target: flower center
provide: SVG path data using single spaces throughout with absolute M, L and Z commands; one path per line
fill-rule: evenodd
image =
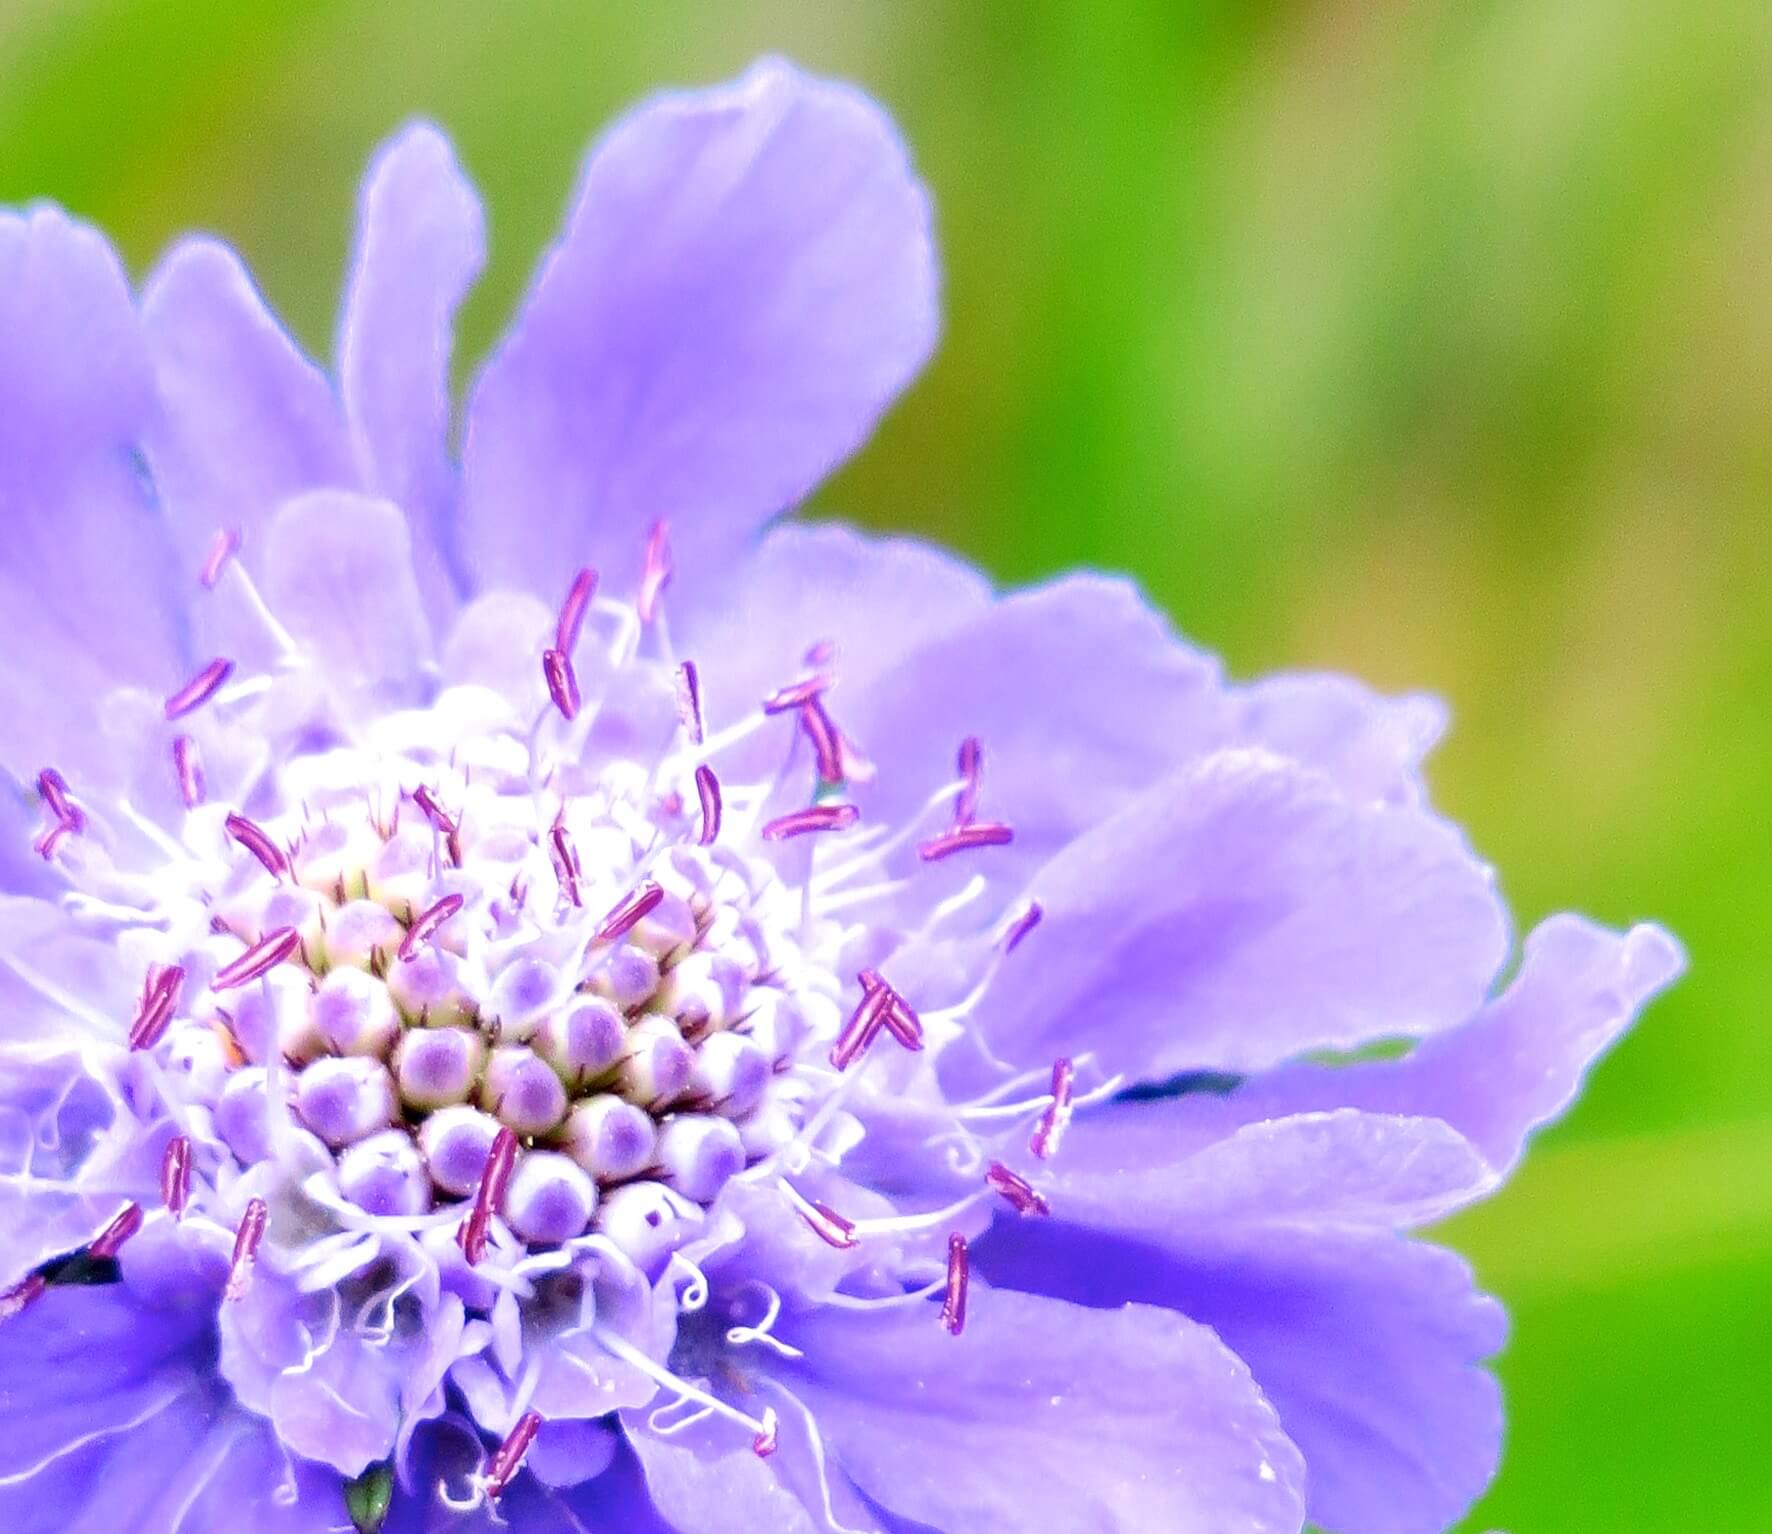
M 736 1173 L 794 1138 L 829 1077 L 799 1068 L 801 1046 L 839 1032 L 833 929 L 812 921 L 767 863 L 699 841 L 707 809 L 624 764 L 538 791 L 523 741 L 497 732 L 443 756 L 420 750 L 395 758 L 342 748 L 293 761 L 282 784 L 295 807 L 259 822 L 231 812 L 222 823 L 232 861 L 166 882 L 191 889 L 169 912 L 171 929 L 195 934 L 179 963 L 149 968 L 131 1037 L 140 1049 L 161 1041 L 170 1100 L 208 1116 L 240 1170 L 274 1158 L 295 1140 L 309 1166 L 331 1158 L 338 1196 L 369 1215 L 416 1221 L 492 1191 L 509 1233 L 530 1246 L 562 1244 L 595 1229 L 650 1271 L 699 1228 L 703 1211 Z M 496 1159 L 501 1130 L 516 1144 Z

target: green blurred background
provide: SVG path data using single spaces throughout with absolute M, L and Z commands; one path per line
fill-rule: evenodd
M 360 168 L 376 140 L 416 111 L 447 125 L 489 202 L 494 264 L 465 315 L 464 355 L 485 350 L 553 227 L 588 135 L 646 90 L 723 78 L 766 49 L 860 81 L 895 111 L 936 194 L 948 277 L 947 338 L 934 367 L 820 504 L 853 520 L 934 535 L 1017 582 L 1080 563 L 1131 569 L 1188 633 L 1223 652 L 1237 672 L 1316 664 L 1446 696 L 1457 722 L 1433 773 L 1440 799 L 1498 864 L 1522 925 L 1566 905 L 1618 922 L 1654 915 L 1683 935 L 1694 971 L 1611 1060 L 1506 1195 L 1451 1230 L 1516 1317 L 1505 1360 L 1513 1433 L 1501 1477 L 1470 1530 L 1772 1531 L 1772 371 L 1772 4 L 1759 0 L 1361 0 L 1123 5 L 496 4 L 473 0 L 0 0 L 0 203 L 49 195 L 108 228 L 138 274 L 178 230 L 204 226 L 235 241 L 299 336 L 325 356 Z

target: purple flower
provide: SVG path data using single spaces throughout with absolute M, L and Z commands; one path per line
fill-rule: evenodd
M 413 127 L 378 155 L 366 184 L 334 382 L 299 354 L 226 247 L 200 239 L 175 247 L 135 299 L 103 239 L 50 208 L 0 219 L 0 582 L 9 639 L 0 678 L 0 1002 L 0 1511 L 17 1530 L 614 1529 L 705 1534 L 1160 1529 L 1178 1534 L 1428 1534 L 1459 1517 L 1498 1457 L 1500 1313 L 1455 1257 L 1406 1233 L 1490 1192 L 1681 958 L 1665 934 L 1552 919 L 1499 990 L 1509 933 L 1489 872 L 1426 803 L 1418 766 L 1442 725 L 1438 706 L 1319 676 L 1232 685 L 1119 582 L 1087 575 L 1008 595 L 929 547 L 777 519 L 857 445 L 932 349 L 938 292 L 927 201 L 887 120 L 859 94 L 767 62 L 729 88 L 658 98 L 619 123 L 593 153 L 566 230 L 468 400 L 456 465 L 447 391 L 452 315 L 482 263 L 480 208 L 437 132 Z

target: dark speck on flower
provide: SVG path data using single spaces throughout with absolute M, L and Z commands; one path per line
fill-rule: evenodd
M 0 769 L 0 1513 L 11 1531 L 624 1530 L 711 1534 L 1158 1530 L 1178 1534 L 1429 1534 L 1454 1522 L 1491 1477 L 1499 1450 L 1501 1313 L 1456 1257 L 1408 1232 L 1488 1193 L 1681 959 L 1665 934 L 1552 918 L 1502 983 L 1510 932 L 1489 871 L 1427 803 L 1419 772 L 1442 712 L 1325 675 L 1233 684 L 1119 581 L 1087 574 L 1008 594 L 936 549 L 786 517 L 866 436 L 934 347 L 939 287 L 928 200 L 888 119 L 860 93 L 767 61 L 729 87 L 657 97 L 617 123 L 592 153 L 565 229 L 452 425 L 451 318 L 483 262 L 481 208 L 437 130 L 409 127 L 370 166 L 331 377 L 293 345 L 228 247 L 182 242 L 134 294 L 104 238 L 51 207 L 0 217 Z

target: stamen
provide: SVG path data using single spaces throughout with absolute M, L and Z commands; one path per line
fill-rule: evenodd
M 753 1452 L 760 1458 L 767 1458 L 774 1454 L 778 1445 L 778 1417 L 774 1408 L 765 1406 L 762 1418 L 763 1426 L 753 1439 Z
M 191 1142 L 185 1135 L 177 1135 L 169 1141 L 162 1158 L 160 1182 L 163 1205 L 177 1218 L 182 1215 L 189 1198 Z
M 890 1006 L 893 993 L 883 985 L 873 988 L 864 987 L 863 999 L 841 1031 L 830 1052 L 830 1064 L 839 1071 L 845 1070 L 868 1046 L 885 1023 L 885 1015 Z
M 554 705 L 568 722 L 574 719 L 581 705 L 581 697 L 574 667 L 569 657 L 560 649 L 547 649 L 543 656 L 544 677 Z
M 490 1459 L 482 1482 L 488 1499 L 497 1499 L 518 1472 L 524 1457 L 543 1421 L 540 1413 L 532 1409 L 524 1412 Z
M 172 741 L 172 755 L 182 800 L 187 808 L 195 808 L 205 801 L 206 791 L 201 759 L 196 742 L 190 736 L 180 735 Z
M 942 1324 L 951 1335 L 960 1336 L 965 1323 L 969 1277 L 969 1257 L 967 1240 L 963 1234 L 955 1232 L 948 1237 L 948 1258 L 945 1296 L 941 1314 Z
M 178 719 L 192 712 L 210 699 L 228 679 L 234 668 L 233 661 L 223 658 L 218 658 L 212 661 L 183 686 L 165 699 L 163 707 L 164 717 L 169 721 Z
M 802 703 L 799 712 L 800 722 L 814 749 L 819 777 L 824 783 L 838 783 L 843 781 L 843 756 L 839 734 L 820 697 L 815 696 Z
M 21 1313 L 42 1296 L 47 1287 L 47 1280 L 40 1273 L 31 1273 L 15 1284 L 0 1292 L 0 1322 L 4 1322 Z
M 602 942 L 617 940 L 633 928 L 662 901 L 665 892 L 657 883 L 648 880 L 611 910 L 596 930 L 595 940 Z
M 211 982 L 211 990 L 217 992 L 242 986 L 258 978 L 296 953 L 302 944 L 299 932 L 294 927 L 283 927 L 274 930 L 218 972 Z
M 702 823 L 698 843 L 702 846 L 712 845 L 717 839 L 721 825 L 722 803 L 720 785 L 712 768 L 704 764 L 696 768 L 694 776 L 700 800 Z
M 704 741 L 704 728 L 698 668 L 694 662 L 685 660 L 677 669 L 677 690 L 679 714 L 693 744 L 700 746 Z
M 458 820 L 448 813 L 431 789 L 426 785 L 420 785 L 413 793 L 414 800 L 438 832 L 442 834 L 452 866 L 461 867 L 461 845 Z M 396 802 L 394 824 L 397 829 L 399 807 Z
M 1035 1156 L 1043 1160 L 1048 1159 L 1057 1151 L 1062 1137 L 1070 1122 L 1074 1108 L 1074 1091 L 1075 1069 L 1073 1060 L 1061 1058 L 1054 1062 L 1051 1081 L 1052 1100 L 1040 1118 L 1030 1141 L 1030 1149 Z
M 244 1298 L 251 1278 L 256 1256 L 265 1234 L 269 1213 L 268 1206 L 264 1199 L 255 1197 L 248 1202 L 236 1234 L 230 1266 L 224 1291 L 224 1300 L 236 1302 Z
M 1051 1211 L 1047 1200 L 1026 1180 L 1000 1162 L 993 1160 L 985 1174 L 985 1181 L 990 1188 L 1005 1199 L 1020 1214 L 1049 1215 Z
M 564 824 L 557 818 L 549 830 L 550 853 L 557 878 L 573 906 L 582 906 L 580 885 L 581 867 L 576 849 Z
M 76 832 L 85 828 L 85 813 L 70 799 L 67 785 L 61 774 L 55 768 L 45 768 L 38 775 L 37 783 L 39 791 L 58 824 Z
M 464 903 L 464 897 L 457 892 L 444 896 L 418 916 L 401 941 L 397 953 L 400 960 L 410 962 L 416 958 L 422 945 L 429 940 L 436 931 L 460 911 Z
M 1043 909 L 1037 901 L 1030 901 L 1027 907 L 1010 925 L 1003 938 L 1003 950 L 1005 954 L 1012 953 L 1022 940 L 1038 926 L 1043 916 Z
M 1000 822 L 973 822 L 956 826 L 932 839 L 919 843 L 918 856 L 925 862 L 938 861 L 959 852 L 981 847 L 1005 845 L 1014 841 L 1012 828 Z
M 837 656 L 837 646 L 834 640 L 828 637 L 818 641 L 808 649 L 803 658 L 804 663 L 809 666 L 820 667 L 829 665 Z
M 227 833 L 249 851 L 274 878 L 281 879 L 289 873 L 287 857 L 276 845 L 266 831 L 254 822 L 236 813 L 230 813 L 223 822 Z
M 653 622 L 659 597 L 671 578 L 674 570 L 667 523 L 661 519 L 654 522 L 649 533 L 645 553 L 643 571 L 635 609 L 643 625 Z
M 828 674 L 820 673 L 778 689 L 764 699 L 761 706 L 765 714 L 772 715 L 792 711 L 818 699 L 831 687 L 833 680 Z
M 555 649 L 569 658 L 575 651 L 580 634 L 584 615 L 595 594 L 598 579 L 595 569 L 586 566 L 577 572 L 562 605 L 557 624 Z
M 827 1244 L 839 1250 L 851 1249 L 859 1244 L 854 1223 L 821 1202 L 805 1199 L 785 1184 L 798 1212 L 807 1225 Z
M 887 999 L 883 1020 L 885 1027 L 903 1047 L 913 1052 L 920 1052 L 924 1046 L 921 1019 L 903 996 L 887 983 L 876 970 L 870 968 L 859 971 L 858 980 L 866 993 L 883 992 Z
M 65 822 L 58 821 L 33 842 L 33 851 L 45 860 L 51 860 L 63 841 L 73 833 L 73 827 Z
M 492 1218 L 500 1210 L 516 1160 L 518 1144 L 515 1134 L 507 1127 L 501 1127 L 493 1141 L 476 1193 L 474 1205 L 458 1230 L 457 1242 L 470 1266 L 476 1265 L 484 1254 Z
M 176 964 L 152 973 L 145 986 L 142 1000 L 133 1019 L 128 1037 L 129 1046 L 132 1050 L 151 1049 L 164 1035 L 175 1013 L 184 975 L 184 969 Z
M 846 803 L 827 803 L 792 812 L 766 823 L 760 834 L 767 841 L 777 841 L 813 832 L 846 829 L 854 825 L 861 815 L 857 805 Z
M 955 807 L 955 827 L 966 825 L 973 820 L 982 783 L 983 756 L 981 744 L 976 737 L 966 737 L 959 746 L 957 766 L 964 785 Z
M 115 1217 L 91 1244 L 88 1250 L 91 1257 L 99 1259 L 114 1259 L 124 1244 L 140 1231 L 143 1223 L 143 1212 L 138 1204 L 131 1202 Z
M 198 575 L 200 584 L 207 590 L 214 589 L 227 562 L 237 551 L 241 544 L 241 531 L 237 528 L 224 528 L 217 532 Z

